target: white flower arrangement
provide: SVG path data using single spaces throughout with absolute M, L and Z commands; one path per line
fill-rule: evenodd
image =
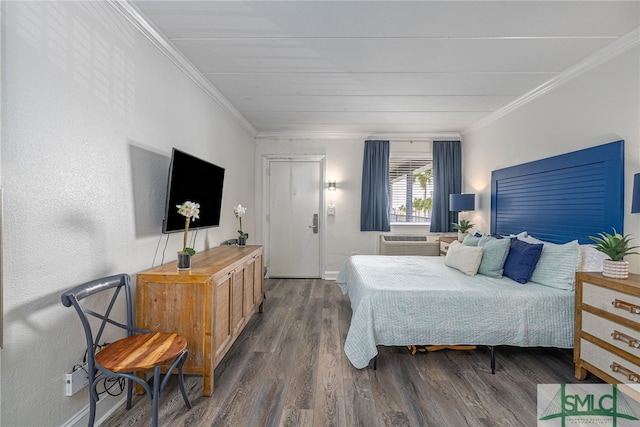
M 239 237 L 249 238 L 248 237 L 248 233 L 244 233 L 242 229 L 242 216 L 246 215 L 247 208 L 242 206 L 240 203 L 239 205 L 235 206 L 234 209 L 234 214 L 235 216 L 239 221 L 240 226 L 238 231 Z
M 192 256 L 197 252 L 192 248 L 187 247 L 187 241 L 189 226 L 191 221 L 194 220 L 199 219 L 200 208 L 200 204 L 189 201 L 185 201 L 182 205 L 175 205 L 178 209 L 178 213 L 185 216 L 185 228 L 183 244 L 183 248 L 182 252 Z

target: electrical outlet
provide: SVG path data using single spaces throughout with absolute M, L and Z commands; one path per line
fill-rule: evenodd
M 74 371 L 70 373 L 65 374 L 65 385 L 66 387 L 65 392 L 66 396 L 71 396 L 78 392 L 89 384 L 88 373 L 87 374 L 88 368 L 87 364 L 84 364 L 83 366 Z

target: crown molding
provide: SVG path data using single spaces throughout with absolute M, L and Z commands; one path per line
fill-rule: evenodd
M 233 105 L 205 78 L 201 72 L 168 41 L 162 33 L 158 30 L 148 21 L 143 16 L 137 8 L 127 0 L 107 0 L 107 2 L 113 9 L 130 22 L 135 29 L 146 38 L 167 58 L 192 81 L 207 95 L 217 103 L 222 109 L 233 117 L 253 138 L 258 133 L 255 129 Z
M 396 141 L 422 141 L 445 140 L 460 140 L 461 136 L 459 132 L 438 132 L 430 133 L 379 133 L 368 135 L 368 138 L 384 139 Z
M 298 140 L 355 139 L 359 140 L 372 139 L 385 139 L 397 141 L 413 141 L 447 139 L 453 139 L 458 140 L 462 138 L 459 132 L 431 133 L 381 133 L 353 132 L 335 132 L 313 131 L 301 131 L 299 132 L 258 132 L 255 139 L 283 139 Z
M 555 89 L 563 84 L 576 78 L 586 72 L 606 62 L 631 49 L 640 45 L 640 27 L 639 27 L 581 61 L 564 70 L 554 77 L 501 108 L 477 121 L 461 133 L 466 134 L 471 133 L 491 124 L 504 116 L 521 107 L 529 103 L 550 91 Z
M 271 132 L 258 132 L 255 139 L 279 139 L 302 140 L 333 139 L 361 139 L 366 137 L 369 135 L 364 132 L 336 132 L 314 131 L 275 131 Z

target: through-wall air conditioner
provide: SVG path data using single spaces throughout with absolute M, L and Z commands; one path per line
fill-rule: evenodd
M 430 256 L 439 256 L 439 251 L 440 247 L 439 242 L 429 242 L 426 236 L 396 235 L 381 235 L 379 245 L 379 255 L 407 255 Z

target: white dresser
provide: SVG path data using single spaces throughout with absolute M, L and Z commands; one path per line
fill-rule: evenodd
M 581 272 L 576 275 L 575 334 L 574 343 L 575 378 L 583 380 L 589 372 L 609 383 L 640 383 L 640 275 L 630 274 L 628 279 L 612 279 L 603 277 L 601 273 L 587 273 Z

